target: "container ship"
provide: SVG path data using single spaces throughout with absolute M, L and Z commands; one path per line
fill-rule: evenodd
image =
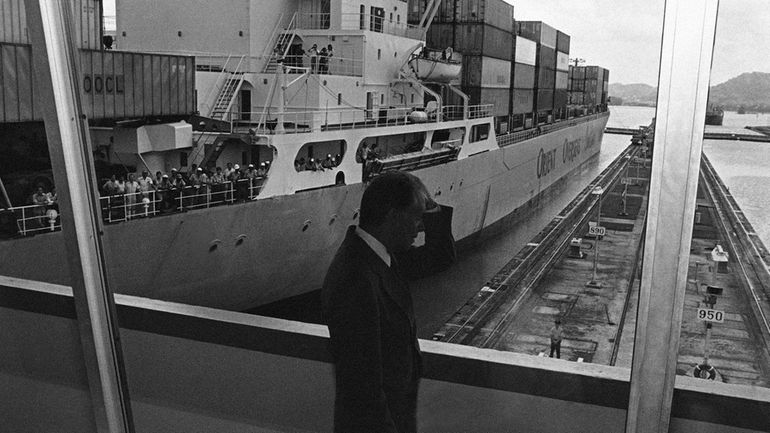
M 709 106 L 706 115 L 705 120 L 705 124 L 708 125 L 721 126 L 723 123 L 724 112 L 722 108 L 717 106 Z
M 104 242 L 111 288 L 114 292 L 213 307 L 242 310 L 318 289 L 347 227 L 357 222 L 359 201 L 368 180 L 388 170 L 407 170 L 420 177 L 439 202 L 454 207 L 453 234 L 463 244 L 527 216 L 527 211 L 546 191 L 599 151 L 607 118 L 607 71 L 599 67 L 569 67 L 569 36 L 541 22 L 515 22 L 512 6 L 501 0 L 455 1 L 417 1 L 387 0 L 357 4 L 339 0 L 192 2 L 189 8 L 146 0 L 118 1 L 115 38 L 102 36 L 100 1 L 81 0 L 72 3 L 80 57 L 80 84 L 97 174 L 106 180 L 100 187 Z M 35 91 L 22 0 L 6 0 L 13 25 L 0 32 L 3 69 L 2 152 L 8 162 L 0 168 L 7 203 L 0 212 L 0 274 L 63 284 L 69 281 L 61 222 L 56 206 L 40 107 L 46 98 Z M 130 195 L 106 179 L 111 175 L 141 177 L 144 170 L 161 182 Z M 230 177 L 223 179 L 215 174 L 219 168 Z M 162 175 L 181 180 L 172 185 Z

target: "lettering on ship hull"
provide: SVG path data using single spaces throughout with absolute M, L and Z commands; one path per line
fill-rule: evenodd
M 557 149 L 554 149 L 547 151 L 541 148 L 538 155 L 537 168 L 537 175 L 538 179 L 549 174 L 555 167 L 556 161 L 556 155 Z
M 581 140 L 580 138 L 572 140 L 565 139 L 564 143 L 562 147 L 562 162 L 567 164 L 567 162 L 571 163 L 580 155 L 581 151 Z

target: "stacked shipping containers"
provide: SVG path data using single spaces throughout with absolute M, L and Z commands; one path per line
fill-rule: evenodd
M 568 89 L 569 77 L 568 79 L 569 67 L 569 59 L 570 37 L 561 31 L 557 31 L 556 56 L 556 78 L 554 98 L 554 110 L 557 114 L 557 118 L 566 118 L 568 101 L 569 100 Z
M 545 118 L 554 111 L 554 94 L 556 86 L 557 46 L 557 30 L 543 22 L 535 21 L 516 22 L 518 36 L 536 42 L 535 86 L 537 90 L 535 94 L 535 111 L 540 118 Z
M 512 97 L 512 118 L 511 123 L 514 128 L 526 126 L 531 126 L 531 115 L 534 111 L 535 103 L 536 81 L 537 45 L 534 41 L 518 36 L 516 38 L 515 50 Z
M 599 106 L 607 105 L 609 71 L 599 66 L 570 66 L 569 79 L 569 101 L 571 105 L 576 105 L 589 107 L 590 111 Z
M 469 104 L 493 104 L 493 115 L 499 118 L 501 130 L 506 130 L 511 105 L 512 64 L 514 49 L 514 35 L 513 6 L 502 0 L 449 0 L 442 3 L 428 31 L 427 46 L 434 48 L 442 48 L 451 47 L 462 55 L 463 73 L 461 80 L 461 88 L 470 98 Z M 410 7 L 410 22 L 415 20 L 425 10 L 426 0 L 419 0 Z M 460 104 L 452 95 L 447 95 L 449 105 Z

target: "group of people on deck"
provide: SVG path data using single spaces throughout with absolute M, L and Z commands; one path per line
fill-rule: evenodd
M 326 158 L 322 160 L 310 157 L 307 160 L 303 157 L 295 160 L 294 165 L 296 171 L 322 171 L 336 167 L 341 163 L 341 154 L 336 154 L 333 158 L 331 154 L 327 154 Z
M 168 212 L 188 208 L 203 207 L 236 201 L 241 202 L 255 198 L 270 168 L 270 160 L 257 165 L 251 164 L 242 169 L 238 164 L 227 163 L 225 169 L 220 166 L 213 170 L 208 170 L 193 164 L 188 172 L 184 173 L 172 167 L 170 175 L 157 170 L 154 178 L 145 170 L 138 179 L 130 172 L 127 177 L 113 175 L 102 184 L 101 191 L 103 197 L 109 197 L 103 207 L 107 214 L 104 218 L 113 219 L 130 219 L 139 215 L 144 216 L 150 211 Z M 112 215 L 117 212 L 126 214 Z
M 295 44 L 290 46 L 284 58 L 284 47 L 279 44 L 275 49 L 275 55 L 278 59 L 278 61 L 283 63 L 287 66 L 300 68 L 304 67 L 304 60 L 307 56 L 310 61 L 311 73 L 316 74 L 329 74 L 329 59 L 334 56 L 333 46 L 329 44 L 325 47 L 319 49 L 317 44 L 313 44 L 309 50 L 304 50 L 302 44 Z M 292 70 L 293 74 L 299 72 L 298 70 Z

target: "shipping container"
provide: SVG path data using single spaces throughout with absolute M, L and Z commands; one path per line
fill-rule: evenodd
M 603 80 L 604 82 L 608 82 L 609 80 L 609 71 L 608 69 L 604 69 Z
M 537 43 L 531 40 L 516 35 L 515 44 L 515 62 L 517 63 L 534 66 L 536 65 L 537 55 Z
M 536 88 L 541 89 L 547 90 L 548 89 L 552 90 L 555 88 L 556 78 L 556 72 L 554 69 L 544 68 L 536 68 L 537 76 Z
M 563 108 L 567 106 L 569 101 L 569 96 L 567 91 L 558 89 L 554 93 L 554 107 L 558 109 L 559 108 Z
M 24 0 L 0 0 L 0 42 L 24 44 L 29 43 L 27 28 Z
M 511 70 L 511 63 L 508 61 L 482 56 L 474 56 L 466 55 L 462 57 L 462 75 L 461 82 L 463 86 L 474 87 L 489 87 L 510 88 Z
M 570 51 L 570 36 L 560 31 L 557 31 L 557 36 L 556 47 L 557 51 L 568 54 Z
M 571 76 L 575 79 L 584 80 L 585 78 L 585 67 L 579 66 L 570 66 L 570 70 L 571 70 L 573 75 Z
M 584 66 L 585 72 L 585 78 L 588 79 L 598 79 L 599 77 L 599 67 L 597 66 L 586 66 L 585 68 Z
M 115 51 L 81 50 L 80 54 L 84 110 L 90 119 L 118 119 L 134 117 L 189 115 L 195 111 L 194 98 L 194 57 L 147 54 Z
M 530 113 L 534 111 L 534 90 L 514 89 L 513 92 L 513 102 L 512 113 L 515 114 Z
M 585 80 L 581 80 L 573 79 L 574 80 L 570 80 L 570 84 L 569 84 L 568 88 L 573 91 L 581 92 L 585 91 Z
M 538 45 L 538 49 L 537 64 L 538 67 L 543 67 L 551 69 L 555 69 L 556 65 L 556 51 L 549 47 L 542 45 Z
M 569 55 L 565 53 L 557 51 L 556 56 L 556 69 L 561 71 L 565 71 L 565 72 L 569 71 Z
M 477 87 L 463 87 L 461 90 L 469 96 L 469 105 L 479 105 L 492 104 L 492 116 L 508 116 L 510 113 L 510 89 Z
M 514 7 L 503 0 L 463 0 L 454 2 L 450 1 L 445 2 L 450 10 L 454 7 L 454 16 L 440 18 L 443 22 L 474 23 L 482 23 L 493 26 L 509 33 L 513 33 L 514 25 Z
M 433 23 L 429 29 L 426 42 L 428 47 L 440 49 L 450 47 L 464 55 L 478 55 L 511 61 L 513 54 L 513 34 L 485 24 L 437 24 Z
M 514 88 L 519 89 L 535 89 L 535 72 L 536 70 L 534 66 L 526 65 L 524 64 L 514 63 L 514 74 L 513 80 Z
M 102 34 L 101 30 L 102 16 L 101 0 L 71 0 L 67 3 L 71 5 L 73 14 L 73 29 L 77 48 L 96 49 L 101 48 Z M 31 43 L 29 38 L 28 23 L 24 0 L 0 0 L 0 42 L 27 44 Z
M 567 72 L 557 71 L 556 72 L 556 78 L 555 87 L 558 91 L 560 89 L 565 91 L 568 87 L 569 81 Z
M 586 79 L 584 82 L 585 88 L 584 86 L 584 91 L 588 93 L 592 93 L 596 94 L 600 89 L 598 85 L 598 81 L 595 79 Z
M 538 89 L 537 92 L 537 98 L 536 102 L 537 106 L 537 111 L 548 111 L 553 109 L 554 95 L 554 90 Z
M 557 41 L 557 31 L 552 27 L 540 21 L 516 21 L 516 35 L 532 40 L 555 50 Z
M 581 92 L 570 92 L 569 95 L 569 103 L 572 105 L 583 105 L 584 103 L 584 94 Z
M 0 93 L 0 122 L 6 123 L 42 120 L 42 101 L 36 100 L 33 85 L 34 76 L 31 51 L 31 45 L 6 44 L 0 43 Z
M 83 113 L 91 120 L 115 120 L 138 117 L 161 116 L 187 116 L 195 111 L 194 57 L 159 55 L 97 50 L 79 50 L 80 68 L 80 83 Z M 34 88 L 30 45 L 18 45 L 0 44 L 0 59 L 4 65 L 0 79 L 0 100 L 4 101 L 0 122 L 39 121 L 43 119 L 42 105 L 50 102 L 48 98 Z

